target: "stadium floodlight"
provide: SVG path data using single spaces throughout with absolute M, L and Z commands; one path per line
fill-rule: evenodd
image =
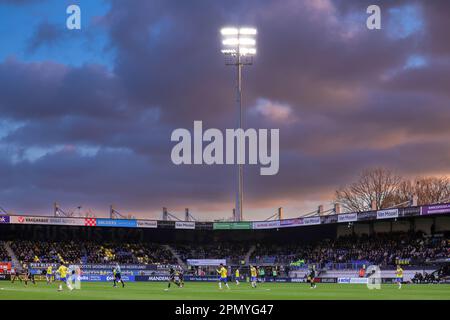
M 239 33 L 239 29 L 231 27 L 227 27 L 229 28 L 223 28 L 221 29 L 221 33 L 223 36 L 230 35 L 238 35 Z
M 221 33 L 223 37 L 222 43 L 224 47 L 222 50 L 222 53 L 236 57 L 245 56 L 252 56 L 256 54 L 256 41 L 255 37 L 258 31 L 254 28 L 250 28 L 246 27 L 242 28 L 230 27 L 226 27 L 221 29 Z
M 226 65 L 235 66 L 237 74 L 236 81 L 237 108 L 238 110 L 237 128 L 242 130 L 242 67 L 245 65 L 251 65 L 253 62 L 253 58 L 256 54 L 256 41 L 257 29 L 250 27 L 223 27 L 220 32 L 222 36 L 222 43 L 223 47 L 221 51 L 227 58 L 226 61 Z M 237 188 L 236 193 L 235 216 L 236 221 L 243 221 L 243 165 L 237 162 Z M 241 135 L 238 139 L 238 148 L 240 148 L 244 142 Z
M 257 33 L 257 29 L 253 28 L 240 28 L 239 33 L 242 35 L 256 35 Z

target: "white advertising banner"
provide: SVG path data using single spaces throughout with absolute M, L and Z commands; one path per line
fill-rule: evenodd
M 41 217 L 23 216 L 10 216 L 10 223 L 15 224 L 47 224 L 50 222 L 49 221 L 48 217 Z
M 257 222 L 253 222 L 253 229 L 270 229 L 279 228 L 280 226 L 280 221 L 278 220 L 274 221 L 267 221 Z
M 175 229 L 195 229 L 195 222 L 188 222 L 180 221 L 176 221 L 175 225 Z
M 398 209 L 387 209 L 385 210 L 381 210 L 377 211 L 377 219 L 384 219 L 393 218 L 397 218 L 399 214 Z
M 195 266 L 218 266 L 221 264 L 226 265 L 226 259 L 187 259 L 187 261 L 188 265 Z
M 367 284 L 368 282 L 368 278 L 338 278 L 338 283 L 343 284 Z
M 292 219 L 280 220 L 280 226 L 281 228 L 288 227 L 294 227 L 303 225 L 303 219 L 301 218 L 296 218 Z
M 303 225 L 317 225 L 321 223 L 320 217 L 306 217 L 308 218 L 303 218 Z
M 80 226 L 84 226 L 85 222 L 84 218 L 75 218 L 53 217 L 28 216 L 10 216 L 10 223 L 17 224 L 30 224 L 53 225 L 63 225 Z
M 85 221 L 84 218 L 67 218 L 55 217 L 53 218 L 48 218 L 49 224 L 54 225 L 64 225 L 79 226 L 83 226 L 85 225 Z
M 157 221 L 149 220 L 137 220 L 137 225 L 135 225 L 139 228 L 157 228 Z

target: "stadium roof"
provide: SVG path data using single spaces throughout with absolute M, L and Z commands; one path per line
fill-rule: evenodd
M 379 210 L 360 212 L 338 214 L 322 216 L 318 215 L 314 216 L 289 219 L 264 221 L 222 222 L 171 221 L 167 220 L 120 219 L 97 218 L 93 217 L 86 218 L 68 217 L 40 216 L 16 215 L 6 215 L 0 216 L 0 224 L 17 224 L 73 226 L 96 227 L 141 228 L 169 228 L 189 230 L 201 229 L 226 230 L 242 230 L 265 229 L 272 229 L 307 226 L 340 223 L 347 223 L 383 220 L 392 220 L 400 218 L 422 216 L 450 215 L 450 203 L 411 207 Z

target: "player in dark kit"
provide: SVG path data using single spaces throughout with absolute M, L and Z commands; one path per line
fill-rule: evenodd
M 184 287 L 184 274 L 182 269 L 178 274 L 179 281 L 180 287 L 180 288 Z
M 171 285 L 171 283 L 173 283 L 179 287 L 180 287 L 179 279 L 177 282 L 176 277 L 176 272 L 171 266 L 169 273 L 168 287 L 164 290 L 167 291 L 168 291 Z
M 313 266 L 308 277 L 308 281 L 310 282 L 310 287 L 311 289 L 316 288 L 316 285 L 315 280 L 316 274 L 314 266 Z
M 34 276 L 29 269 L 28 265 L 26 264 L 24 264 L 23 267 L 24 281 L 26 286 L 28 285 L 28 281 L 30 281 L 34 284 L 36 284 Z

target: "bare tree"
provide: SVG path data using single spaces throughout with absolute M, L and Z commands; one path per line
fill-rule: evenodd
M 442 202 L 450 201 L 450 179 L 447 177 L 420 177 L 412 181 L 404 180 L 400 185 L 397 191 L 396 196 L 396 201 L 399 203 L 406 201 L 412 197 L 413 195 L 417 195 L 418 199 L 418 205 L 430 204 Z
M 356 212 L 370 210 L 374 200 L 377 209 L 382 209 L 394 206 L 398 196 L 397 191 L 402 181 L 401 177 L 384 168 L 375 168 L 364 170 L 357 181 L 346 187 L 343 187 L 336 191 L 336 200 L 343 206 L 344 210 Z

